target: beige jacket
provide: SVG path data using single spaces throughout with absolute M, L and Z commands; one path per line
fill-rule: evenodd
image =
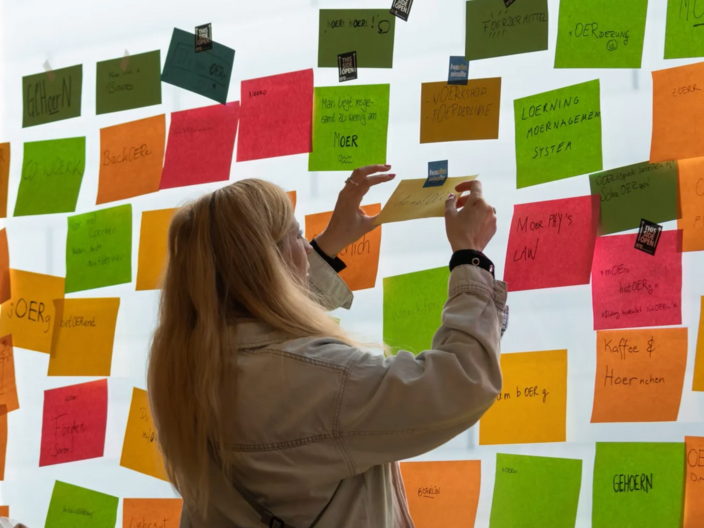
M 506 283 L 494 280 L 490 273 L 468 264 L 453 269 L 440 327 L 433 338 L 432 349 L 415 356 L 405 351 L 389 358 L 352 347 L 331 338 L 305 338 L 288 340 L 275 330 L 255 321 L 237 325 L 237 406 L 232 412 L 232 450 L 239 459 L 239 483 L 264 506 L 294 528 L 308 528 L 323 510 L 315 528 L 388 528 L 412 525 L 406 509 L 396 461 L 417 456 L 438 447 L 476 423 L 495 400 L 502 383 L 499 360 L 501 328 L 506 297 Z M 211 498 L 207 521 L 184 505 L 180 528 L 260 528 L 264 526 L 254 511 L 213 465 L 211 469 Z M 350 307 L 353 296 L 341 279 L 315 252 L 309 256 L 311 288 L 325 295 L 331 307 Z

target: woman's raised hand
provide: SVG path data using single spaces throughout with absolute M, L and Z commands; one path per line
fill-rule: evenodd
M 458 200 L 456 195 L 451 193 L 448 197 L 445 204 L 445 220 L 447 237 L 453 252 L 466 249 L 482 251 L 497 231 L 495 209 L 486 202 L 483 197 L 481 183 L 477 180 L 461 182 L 454 189 L 460 196 L 462 192 L 469 191 L 470 194 L 463 196 Z
M 325 230 L 315 238 L 319 248 L 328 256 L 334 257 L 348 245 L 354 242 L 375 228 L 374 221 L 377 215 L 371 216 L 366 215 L 360 207 L 363 198 L 372 186 L 392 180 L 396 175 L 386 172 L 392 167 L 388 165 L 371 165 L 356 169 L 346 181 L 345 186 L 339 194 L 332 216 Z

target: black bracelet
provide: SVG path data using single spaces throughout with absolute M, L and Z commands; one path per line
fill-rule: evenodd
M 452 256 L 449 266 L 451 271 L 456 267 L 460 265 L 472 265 L 477 266 L 489 272 L 494 277 L 494 263 L 480 251 L 472 250 L 457 250 Z
M 346 264 L 342 260 L 337 257 L 332 258 L 323 252 L 319 247 L 314 238 L 309 243 L 318 254 L 326 263 L 332 267 L 335 272 L 339 273 L 346 268 Z

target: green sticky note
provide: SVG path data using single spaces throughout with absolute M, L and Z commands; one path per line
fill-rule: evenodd
M 685 443 L 652 443 L 644 442 L 597 443 L 593 483 L 592 528 L 633 528 L 637 527 L 660 528 L 682 527 L 683 498 L 685 473 Z
M 601 121 L 600 116 L 600 83 L 595 80 L 523 98 L 514 100 L 516 154 L 517 168 L 517 187 L 521 188 L 575 176 L 602 169 Z
M 676 160 L 671 162 L 655 163 L 644 162 L 590 175 L 591 195 L 600 195 L 599 235 L 605 235 L 639 227 L 642 218 L 657 223 L 673 220 L 677 218 L 677 198 L 678 170 Z
M 71 212 L 75 210 L 85 168 L 85 137 L 69 138 L 25 143 L 21 178 L 13 216 L 22 216 Z
M 131 282 L 132 214 L 131 204 L 124 205 L 68 217 L 68 232 L 66 248 L 66 269 L 65 292 L 69 293 Z
M 113 496 L 56 480 L 55 483 L 46 519 L 45 528 L 115 528 L 119 498 Z
M 161 86 L 160 73 L 161 69 L 160 50 L 103 61 L 97 63 L 96 84 L 96 114 L 102 114 L 161 104 Z
M 625 1 L 603 0 L 561 0 L 560 2 L 555 62 L 555 68 L 640 68 L 641 66 L 648 0 L 631 0 Z
M 235 54 L 235 50 L 213 41 L 211 50 L 195 52 L 195 33 L 191 33 L 175 28 L 172 37 L 161 77 L 162 81 L 207 97 L 223 104 L 226 103 Z
M 465 59 L 473 60 L 548 50 L 548 0 L 521 0 L 512 4 L 508 10 L 503 0 L 471 0 L 466 2 L 466 26 Z
M 668 0 L 664 58 L 668 59 L 704 57 L 704 6 L 696 0 Z
M 566 528 L 575 526 L 581 482 L 582 460 L 559 458 L 503 454 L 497 454 L 495 480 L 489 528 Z
M 447 299 L 448 284 L 450 271 L 446 267 L 383 278 L 383 339 L 394 351 L 405 350 L 417 354 L 430 348 L 433 336 L 440 326 L 443 307 Z
M 390 14 L 389 9 L 320 9 L 319 17 L 318 67 L 338 67 L 338 55 L 356 50 L 357 68 L 393 68 L 393 52 L 396 17 Z
M 318 87 L 314 89 L 313 142 L 312 151 L 309 156 L 309 171 L 349 171 L 355 168 L 373 164 L 385 164 L 386 155 L 389 109 L 389 84 L 381 85 L 360 85 L 329 87 Z
M 23 101 L 23 128 L 44 124 L 81 116 L 82 80 L 82 65 L 74 66 L 22 77 Z

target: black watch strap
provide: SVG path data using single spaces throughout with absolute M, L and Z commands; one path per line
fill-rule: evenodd
M 460 265 L 472 265 L 477 266 L 489 272 L 494 277 L 494 263 L 480 251 L 472 250 L 457 250 L 452 256 L 449 266 L 451 271 L 456 267 Z
M 334 271 L 338 273 L 346 268 L 346 264 L 338 257 L 332 258 L 325 254 L 319 247 L 315 239 L 310 241 L 310 244 L 313 248 L 324 261 L 333 268 Z

